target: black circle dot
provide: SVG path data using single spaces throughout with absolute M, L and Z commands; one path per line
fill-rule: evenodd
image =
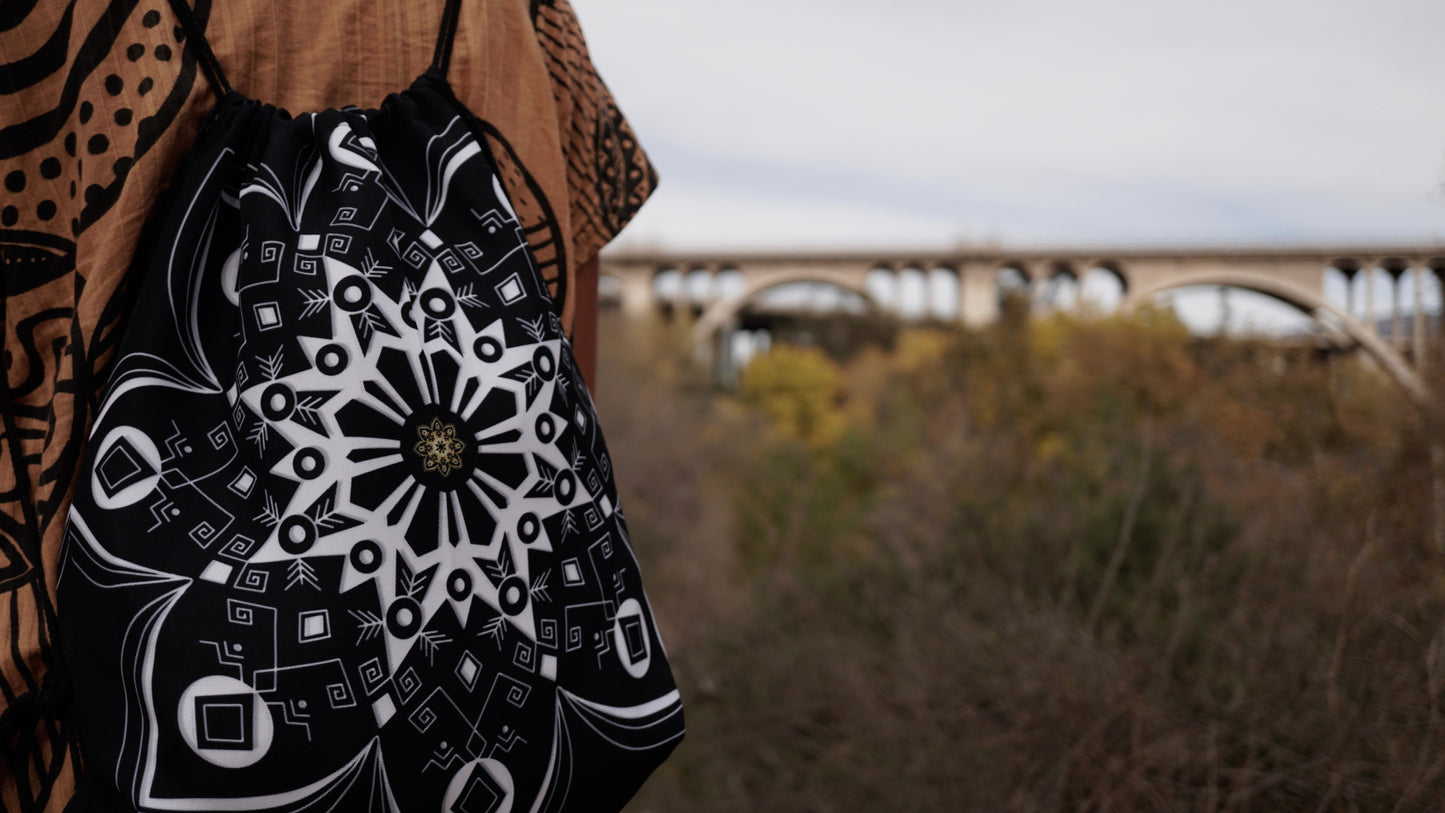
M 498 590 L 498 602 L 502 611 L 508 615 L 515 615 L 524 610 L 527 604 L 528 592 L 525 581 L 516 576 L 511 576 L 502 582 Z
M 100 204 L 105 194 L 105 189 L 101 186 L 97 184 L 91 184 L 86 187 L 84 194 L 85 199 L 88 206 L 96 206 Z
M 135 43 L 127 47 L 125 54 L 128 60 L 132 62 L 138 61 L 144 54 L 146 50 L 145 46 L 140 43 Z
M 7 227 L 15 225 L 18 220 L 18 209 L 14 206 L 6 206 L 0 213 L 0 223 Z
M 121 77 L 115 74 L 111 74 L 106 78 L 104 83 L 107 93 L 112 96 L 120 95 L 124 87 L 124 83 Z
M 92 136 L 87 143 L 87 149 L 91 154 L 96 155 L 104 153 L 109 147 L 109 139 L 103 134 L 98 133 Z
M 485 362 L 494 362 L 501 358 L 503 351 L 502 345 L 495 338 L 484 336 L 477 339 L 474 345 L 474 351 L 478 357 Z
M 128 108 L 121 108 L 115 112 L 114 117 L 115 122 L 121 126 L 129 125 L 133 118 L 133 111 Z
M 321 348 L 316 357 L 316 367 L 325 375 L 335 375 L 345 370 L 349 360 L 349 356 L 345 348 L 339 344 L 329 344 Z
M 565 471 L 559 474 L 554 484 L 554 492 L 560 504 L 565 505 L 570 503 L 576 491 L 576 478 L 571 472 Z
M 293 470 L 296 476 L 304 480 L 312 480 L 322 475 L 326 467 L 326 459 L 324 455 L 318 448 L 309 447 L 299 451 L 293 460 Z
M 455 300 L 446 292 L 439 289 L 430 289 L 421 295 L 421 305 L 424 312 L 429 316 L 438 320 L 450 317 L 455 310 Z
M 390 633 L 397 638 L 410 638 L 419 631 L 422 621 L 422 613 L 420 604 L 408 597 L 400 597 L 390 607 L 387 614 L 387 626 Z
M 67 134 L 64 140 L 64 148 L 68 155 L 72 157 L 76 156 L 76 142 L 77 144 L 76 134 L 72 132 Z
M 382 566 L 384 559 L 384 554 L 379 544 L 371 540 L 364 540 L 355 544 L 349 553 L 349 558 L 352 565 L 356 570 L 364 574 L 374 573 Z
M 146 13 L 143 17 L 142 22 L 145 27 L 150 28 L 154 27 L 159 24 L 161 17 L 158 11 L 152 10 Z
M 461 601 L 470 596 L 472 592 L 472 576 L 466 571 L 458 569 L 453 571 L 448 579 L 447 588 L 449 596 L 454 600 Z
M 86 102 L 82 102 L 79 108 L 79 120 L 81 124 L 88 123 L 92 117 L 94 112 L 93 105 L 87 101 Z
M 542 442 L 547 443 L 552 441 L 556 434 L 556 426 L 554 421 L 550 415 L 543 414 L 538 416 L 535 422 L 535 428 L 537 436 Z
M 180 42 L 184 40 L 186 35 L 183 27 L 177 26 L 173 30 L 173 35 L 176 41 Z
M 279 530 L 279 543 L 284 551 L 293 555 L 297 555 L 307 552 L 314 544 L 317 537 L 317 531 L 315 525 L 307 516 L 294 516 L 288 518 L 281 523 Z
M 142 96 L 146 95 L 154 87 L 154 80 L 148 77 L 141 80 L 137 87 L 138 94 Z
M 554 358 L 549 350 L 544 347 L 540 347 L 534 352 L 533 363 L 534 367 L 543 380 L 551 380 L 556 370 Z
M 261 398 L 261 406 L 263 415 L 270 421 L 281 421 L 289 418 L 294 410 L 296 403 L 294 392 L 287 384 L 276 382 L 267 387 Z
M 353 313 L 364 311 L 370 305 L 372 293 L 369 286 L 360 276 L 349 276 L 338 282 L 333 291 L 333 299 L 342 310 Z
M 541 530 L 541 526 L 539 521 L 537 515 L 531 512 L 527 512 L 520 519 L 517 526 L 517 535 L 524 544 L 530 544 L 538 538 Z
M 154 52 L 156 58 L 161 61 L 169 61 L 172 56 L 172 51 L 169 45 L 161 44 L 156 47 Z
M 26 183 L 26 178 L 22 170 L 16 170 L 6 174 L 4 182 L 5 188 L 12 193 L 18 193 L 24 190 Z
M 50 200 L 44 200 L 38 204 L 36 211 L 38 218 L 43 221 L 48 221 L 55 216 L 57 209 L 56 204 Z
M 47 179 L 55 179 L 61 174 L 62 168 L 59 160 L 53 156 L 42 161 L 40 168 L 41 175 Z

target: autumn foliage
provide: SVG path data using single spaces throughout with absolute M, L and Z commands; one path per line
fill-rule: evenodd
M 1011 321 L 987 330 L 901 331 L 893 344 L 835 359 L 820 349 L 778 347 L 745 369 L 737 392 L 715 390 L 673 333 L 607 323 L 598 398 L 631 531 L 687 706 L 689 738 L 629 808 L 635 811 L 1435 810 L 1445 803 L 1445 564 L 1432 545 L 1427 421 L 1391 383 L 1357 356 L 1330 357 L 1253 341 L 1193 338 L 1165 311 L 1128 319 Z

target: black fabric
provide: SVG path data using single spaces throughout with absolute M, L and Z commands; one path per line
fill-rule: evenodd
M 602 811 L 619 809 L 684 734 L 680 700 L 643 590 L 595 408 L 486 145 L 485 126 L 457 101 L 443 75 L 457 18 L 449 2 L 435 66 L 373 110 L 350 108 L 294 115 L 226 89 L 198 139 L 162 224 L 82 466 L 61 552 L 60 641 L 74 677 L 73 709 L 87 772 L 71 810 Z M 209 54 L 199 30 L 186 46 Z

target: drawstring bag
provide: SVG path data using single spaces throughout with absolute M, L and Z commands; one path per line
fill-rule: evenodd
M 108 389 L 97 413 L 68 520 L 59 579 L 61 643 L 74 683 L 73 711 L 86 778 L 74 807 L 105 810 L 443 811 L 491 813 L 620 809 L 684 734 L 679 697 L 642 587 L 594 405 L 488 150 L 487 128 L 454 97 L 445 75 L 459 4 L 449 0 L 433 66 L 379 106 L 292 115 L 232 91 L 182 0 L 171 0 L 192 50 L 219 95 L 159 227 Z

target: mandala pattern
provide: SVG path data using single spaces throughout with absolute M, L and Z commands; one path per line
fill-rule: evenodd
M 618 809 L 683 734 L 678 696 L 640 582 L 597 416 L 544 282 L 486 148 L 482 127 L 456 102 L 441 75 L 431 71 L 379 108 L 292 116 L 232 94 L 211 117 L 142 289 L 109 391 L 100 408 L 72 506 L 60 570 L 61 640 L 74 671 L 83 752 L 138 809 L 547 811 Z

